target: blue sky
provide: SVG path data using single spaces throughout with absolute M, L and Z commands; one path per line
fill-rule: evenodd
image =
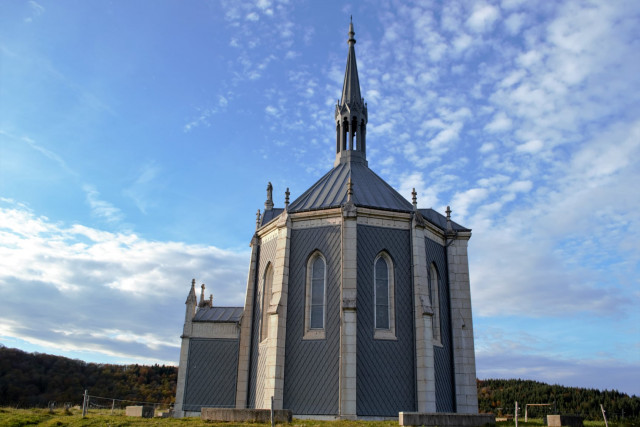
M 273 183 L 276 206 L 282 206 L 287 186 L 293 200 L 332 167 L 335 146 L 334 105 L 340 94 L 346 58 L 349 15 L 353 15 L 361 87 L 369 108 L 368 165 L 410 200 L 412 186 L 418 191 L 418 206 L 442 211 L 451 204 L 454 220 L 474 230 L 469 249 L 478 377 L 529 378 L 566 385 L 613 389 L 640 395 L 640 162 L 640 4 L 634 1 L 601 2 L 497 1 L 398 2 L 376 1 L 156 1 L 112 2 L 10 0 L 0 3 L 0 344 L 106 363 L 177 363 L 186 296 L 192 278 L 207 285 L 217 305 L 242 305 L 256 211 L 263 208 L 268 180 Z

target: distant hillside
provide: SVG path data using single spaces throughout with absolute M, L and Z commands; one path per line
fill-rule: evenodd
M 551 412 L 555 406 L 556 413 L 567 414 L 581 414 L 592 420 L 602 419 L 600 404 L 604 405 L 608 419 L 636 419 L 640 418 L 640 397 L 626 395 L 617 391 L 612 391 L 559 386 L 560 385 L 550 385 L 536 381 L 515 379 L 504 380 L 500 379 L 477 380 L 479 407 L 480 412 L 489 412 L 499 415 L 513 414 L 516 400 L 521 409 L 520 414 L 524 417 L 525 409 L 525 404 L 551 404 L 550 408 L 542 407 L 529 409 L 529 415 L 538 418 Z
M 82 403 L 82 394 L 86 388 L 91 395 L 136 401 L 170 403 L 174 402 L 178 368 L 171 366 L 158 366 L 97 364 L 51 355 L 25 352 L 0 345 L 0 406 L 45 406 L 49 401 L 77 403 Z M 525 403 L 555 403 L 557 413 L 575 413 L 584 415 L 591 419 L 601 419 L 600 404 L 604 405 L 609 419 L 630 418 L 640 418 L 640 398 L 613 391 L 566 387 L 527 380 L 477 380 L 480 412 L 491 412 L 497 415 L 513 414 L 514 402 L 518 401 L 523 417 Z M 549 413 L 546 407 L 530 409 L 530 415 L 538 418 Z
M 86 388 L 91 395 L 139 401 L 169 403 L 174 402 L 177 377 L 177 368 L 172 366 L 158 366 L 96 364 L 52 355 L 26 352 L 5 347 L 0 345 L 0 405 L 45 406 L 50 401 L 55 401 L 59 404 L 66 402 L 77 404 L 82 402 L 82 396 Z

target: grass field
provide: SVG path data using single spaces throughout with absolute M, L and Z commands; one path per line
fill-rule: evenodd
M 72 409 L 68 412 L 62 409 L 55 410 L 52 414 L 48 409 L 17 409 L 4 407 L 0 409 L 0 426 L 4 427 L 39 426 L 105 426 L 114 427 L 137 426 L 181 426 L 190 427 L 205 426 L 209 427 L 216 426 L 223 426 L 228 427 L 235 425 L 263 427 L 268 424 L 249 424 L 215 423 L 202 421 L 198 418 L 190 418 L 176 419 L 164 418 L 144 419 L 124 416 L 124 411 L 116 411 L 114 415 L 110 415 L 110 410 L 93 410 L 83 419 L 80 410 Z M 315 426 L 330 427 L 385 427 L 398 426 L 398 421 L 319 421 L 294 419 L 292 423 L 285 426 L 292 427 L 311 427 Z M 519 422 L 518 427 L 539 427 L 544 426 L 543 419 L 530 419 L 528 423 Z M 609 427 L 640 427 L 639 423 L 615 423 L 609 422 Z M 598 421 L 585 421 L 585 427 L 605 427 L 605 423 Z M 496 427 L 510 427 L 516 424 L 512 421 L 498 422 Z

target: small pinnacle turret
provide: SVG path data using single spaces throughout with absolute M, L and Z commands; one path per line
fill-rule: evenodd
M 190 290 L 186 301 L 185 304 L 197 304 L 197 297 L 195 291 L 195 277 L 192 281 L 191 288 Z
M 337 103 L 335 111 L 336 129 L 336 160 L 334 165 L 338 165 L 340 162 L 357 160 L 366 163 L 366 125 L 368 120 L 367 107 L 361 94 L 354 46 L 356 42 L 354 29 L 352 21 L 349 26 L 348 40 L 349 48 L 341 99 Z
M 274 206 L 273 199 L 273 187 L 271 183 L 272 182 L 268 182 L 267 191 L 267 198 L 265 202 L 265 211 L 271 210 Z

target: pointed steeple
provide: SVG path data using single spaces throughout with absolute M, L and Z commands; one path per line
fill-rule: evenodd
M 362 103 L 362 99 L 360 89 L 354 45 L 355 45 L 356 41 L 354 37 L 355 34 L 352 21 L 349 27 L 349 37 L 348 41 L 349 47 L 345 74 L 342 95 L 340 102 L 340 106 L 355 106 Z
M 366 125 L 368 120 L 367 107 L 361 94 L 354 46 L 356 42 L 354 29 L 352 21 L 349 26 L 348 41 L 349 47 L 341 100 L 337 103 L 335 111 L 336 129 L 336 166 L 342 162 L 358 161 L 366 164 Z

